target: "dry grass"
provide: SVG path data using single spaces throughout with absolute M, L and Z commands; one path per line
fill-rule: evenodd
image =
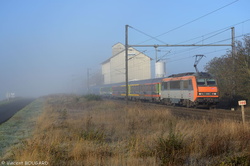
M 188 120 L 178 119 L 174 117 L 165 109 L 156 109 L 153 107 L 144 106 L 143 103 L 137 103 L 127 106 L 121 103 L 113 101 L 88 101 L 83 98 L 72 96 L 52 96 L 47 98 L 43 113 L 38 119 L 33 137 L 23 141 L 18 148 L 14 150 L 12 158 L 17 161 L 48 161 L 50 165 L 145 165 L 222 165 L 250 165 L 250 126 L 242 127 L 242 124 L 231 121 L 211 122 L 204 120 Z

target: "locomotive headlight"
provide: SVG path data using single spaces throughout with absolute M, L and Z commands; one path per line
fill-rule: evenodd
M 198 95 L 201 96 L 212 96 L 210 95 L 216 96 L 217 94 L 217 92 L 199 92 Z

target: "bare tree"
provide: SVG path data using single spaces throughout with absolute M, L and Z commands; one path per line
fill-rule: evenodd
M 250 99 L 250 37 L 246 37 L 241 41 L 237 41 L 236 44 L 236 55 L 232 56 L 232 52 L 227 52 L 227 54 L 220 57 L 216 57 L 206 64 L 205 69 L 206 71 L 210 73 L 216 77 L 218 81 L 218 85 L 220 90 L 220 94 L 222 98 L 230 98 L 230 99 L 235 101 L 238 99 Z

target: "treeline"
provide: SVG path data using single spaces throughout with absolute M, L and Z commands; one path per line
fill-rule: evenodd
M 226 54 L 220 57 L 216 57 L 206 64 L 205 70 L 213 75 L 217 78 L 218 82 L 218 86 L 220 91 L 221 100 L 224 105 L 229 107 L 236 106 L 238 100 L 244 99 L 250 101 L 250 87 L 250 37 L 248 36 L 241 41 L 236 41 L 236 49 L 235 54 L 232 54 L 232 51 L 228 51 Z

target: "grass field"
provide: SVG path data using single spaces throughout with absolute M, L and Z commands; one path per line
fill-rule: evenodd
M 4 155 L 3 159 L 13 161 L 46 161 L 51 165 L 106 165 L 108 166 L 113 165 L 117 166 L 124 165 L 146 165 L 150 166 L 155 165 L 217 165 L 221 166 L 232 165 L 250 165 L 250 128 L 249 124 L 243 127 L 242 123 L 227 120 L 217 121 L 186 119 L 175 118 L 166 108 L 156 109 L 152 106 L 144 106 L 143 103 L 135 103 L 127 106 L 120 102 L 112 101 L 104 101 L 94 97 L 84 97 L 61 95 L 56 96 L 49 96 L 45 98 L 41 114 L 35 119 L 33 131 L 30 137 L 22 138 L 18 144 L 9 149 L 8 155 Z M 17 130 L 24 130 L 20 128 Z
M 10 149 L 8 148 L 12 148 L 14 144 L 15 145 L 19 144 L 20 142 L 21 141 L 28 137 L 32 135 L 33 129 L 35 128 L 36 120 L 35 118 L 41 113 L 41 109 L 43 104 L 43 99 L 40 99 L 35 101 L 20 111 L 16 113 L 13 117 L 6 122 L 0 125 L 0 157 L 3 157 L 4 155 L 8 155 L 8 153 L 12 153 Z

